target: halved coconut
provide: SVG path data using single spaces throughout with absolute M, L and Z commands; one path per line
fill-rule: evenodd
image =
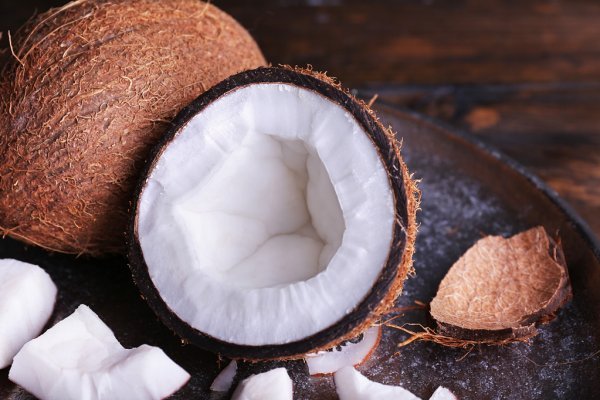
M 392 133 L 381 125 L 369 109 L 323 75 L 286 68 L 261 68 L 232 76 L 205 93 L 179 114 L 146 168 L 138 188 L 132 214 L 130 259 L 134 278 L 144 297 L 167 325 L 189 342 L 233 358 L 259 359 L 299 357 L 359 335 L 393 304 L 411 267 L 416 227 L 416 189 L 399 154 L 399 147 Z

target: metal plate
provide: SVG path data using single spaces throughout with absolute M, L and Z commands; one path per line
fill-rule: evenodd
M 417 115 L 380 105 L 378 112 L 384 123 L 392 126 L 404 140 L 403 153 L 409 167 L 421 181 L 422 207 L 415 265 L 417 274 L 406 283 L 404 294 L 396 303 L 400 306 L 411 305 L 416 300 L 430 302 L 440 281 L 454 261 L 480 237 L 490 234 L 510 235 L 541 223 L 551 233 L 560 232 L 573 285 L 574 298 L 553 323 L 541 328 L 541 333 L 528 343 L 516 343 L 498 347 L 481 346 L 469 351 L 442 347 L 437 344 L 418 342 L 398 350 L 397 345 L 407 336 L 392 328 L 385 328 L 382 341 L 371 360 L 359 368 L 369 379 L 388 384 L 400 384 L 422 398 L 428 398 L 438 385 L 444 385 L 464 399 L 592 399 L 600 396 L 600 247 L 584 224 L 545 186 L 513 162 L 467 137 Z M 50 254 L 5 238 L 0 241 L 0 258 L 12 257 L 39 264 L 49 272 L 59 288 L 58 302 L 49 326 L 70 314 L 81 303 L 89 305 L 114 331 L 118 339 L 127 347 L 134 347 L 144 343 L 159 346 L 194 376 L 189 383 L 172 397 L 178 399 L 216 399 L 225 397 L 208 391 L 211 381 L 218 374 L 220 362 L 215 355 L 184 345 L 160 324 L 138 294 L 131 280 L 125 260 L 118 258 L 97 260 Z M 286 364 L 294 370 L 296 399 L 336 399 L 332 377 L 307 378 L 300 362 Z M 0 399 L 32 399 L 30 395 L 8 381 L 7 369 L 0 371 Z M 394 323 L 428 323 L 425 311 L 415 311 L 401 316 Z M 248 367 L 246 373 L 262 368 L 258 365 Z

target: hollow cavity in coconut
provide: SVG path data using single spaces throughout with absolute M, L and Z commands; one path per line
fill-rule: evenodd
M 416 189 L 399 154 L 399 147 L 392 133 L 383 127 L 364 103 L 356 100 L 323 75 L 284 68 L 259 68 L 227 79 L 198 98 L 177 117 L 142 175 L 132 214 L 130 259 L 134 278 L 147 301 L 167 325 L 189 342 L 229 357 L 250 359 L 297 358 L 359 335 L 394 303 L 410 270 L 416 229 Z
M 254 40 L 236 21 L 213 5 L 194 0 L 119 0 L 113 1 L 79 0 L 39 15 L 12 36 L 12 56 L 0 76 L 0 233 L 52 250 L 73 253 L 110 253 L 124 251 L 127 211 L 140 165 L 176 113 L 205 90 L 234 73 L 264 65 L 265 61 Z

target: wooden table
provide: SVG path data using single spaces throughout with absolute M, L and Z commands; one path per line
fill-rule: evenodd
M 311 65 L 320 70 L 325 70 L 365 96 L 379 95 L 378 99 L 427 114 L 473 134 L 519 161 L 544 180 L 571 204 L 600 237 L 600 3 L 593 1 L 447 1 L 273 0 L 249 2 L 238 0 L 215 0 L 215 4 L 230 13 L 252 32 L 267 57 L 273 64 Z M 15 29 L 35 11 L 64 3 L 56 0 L 0 1 L 0 30 Z

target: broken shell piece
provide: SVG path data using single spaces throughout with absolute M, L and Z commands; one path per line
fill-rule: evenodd
M 439 334 L 462 339 L 490 343 L 525 339 L 537 334 L 536 325 L 552 320 L 556 311 L 571 298 L 571 293 L 568 272 L 561 246 L 549 237 L 543 227 L 536 227 L 507 239 L 499 236 L 491 236 L 481 239 L 464 254 L 451 268 L 441 283 L 436 296 L 431 303 L 431 315 L 438 322 Z
M 237 372 L 237 361 L 233 360 L 219 373 L 211 385 L 210 390 L 215 391 L 225 392 L 230 389 L 234 378 Z
M 310 374 L 314 375 L 331 374 L 346 366 L 356 366 L 367 360 L 377 346 L 381 337 L 381 326 L 375 326 L 370 328 L 364 333 L 359 341 L 355 342 L 349 341 L 332 349 L 310 354 L 307 354 L 306 360 Z
M 457 397 L 448 389 L 440 385 L 432 395 L 429 400 L 457 400 Z
M 334 373 L 334 379 L 337 392 L 340 400 L 421 400 L 409 391 L 399 386 L 391 386 L 371 381 L 358 372 L 354 367 L 345 367 Z
M 15 357 L 8 378 L 43 400 L 135 400 L 162 399 L 172 394 L 186 383 L 190 375 L 166 356 L 160 348 L 144 345 L 131 350 L 123 348 L 112 332 L 91 309 L 82 304 L 73 314 L 58 323 L 38 338 L 27 343 Z
M 0 369 L 4 368 L 11 364 L 13 358 L 25 343 L 39 335 L 42 329 L 47 322 L 53 310 L 56 298 L 57 288 L 48 274 L 38 266 L 11 259 L 1 259 L 0 264 Z
M 267 372 L 250 376 L 239 384 L 232 397 L 232 400 L 293 400 L 293 384 L 285 368 L 277 368 Z

